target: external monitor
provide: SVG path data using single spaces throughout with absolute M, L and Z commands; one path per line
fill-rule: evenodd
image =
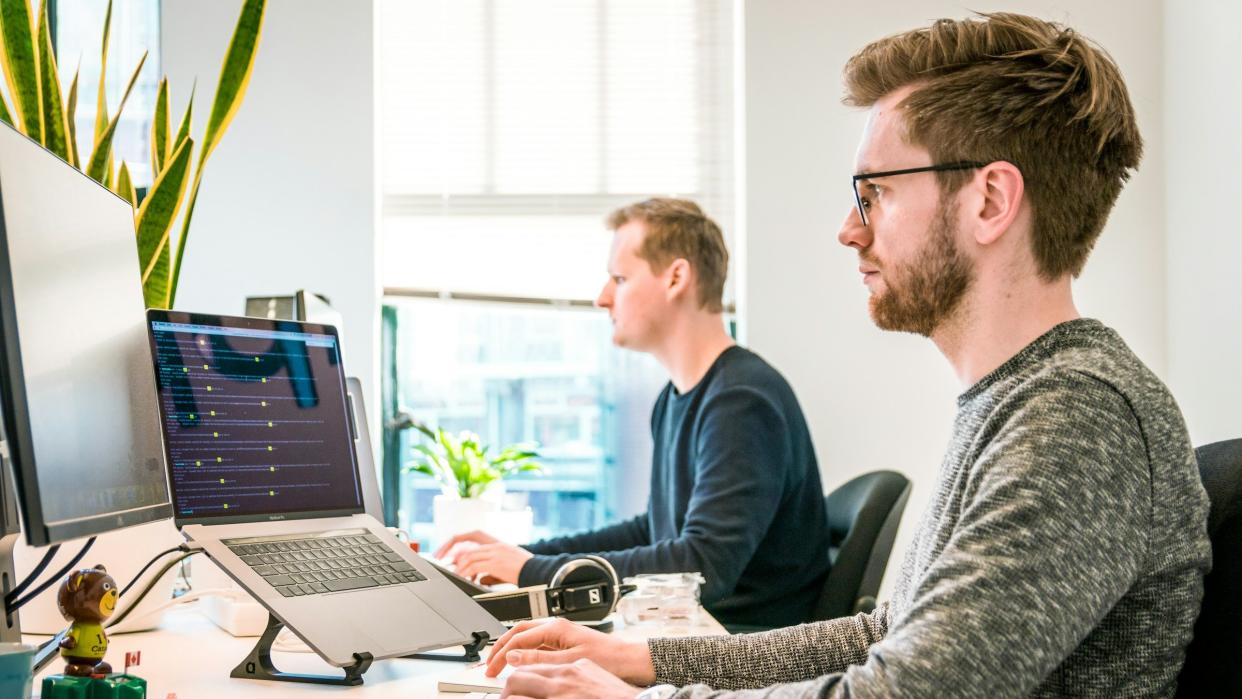
M 7 125 L 0 125 L 0 409 L 3 413 L 4 451 L 12 465 L 25 536 L 31 545 L 46 545 L 171 516 L 154 381 L 147 338 L 132 206 L 128 202 Z

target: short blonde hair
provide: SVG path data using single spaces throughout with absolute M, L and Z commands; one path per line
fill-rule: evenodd
M 630 221 L 642 221 L 646 227 L 646 233 L 639 250 L 639 256 L 648 262 L 653 272 L 660 273 L 677 258 L 685 259 L 694 269 L 698 284 L 698 300 L 702 308 L 714 313 L 723 312 L 723 289 L 727 274 L 728 254 L 721 228 L 691 200 L 656 197 L 622 207 L 607 215 L 606 224 L 613 232 Z
M 1049 280 L 1080 273 L 1125 182 L 1141 160 L 1142 141 L 1121 71 L 1104 50 L 1069 27 L 1027 16 L 996 12 L 964 20 L 939 20 L 929 26 L 878 40 L 851 57 L 844 70 L 847 105 L 868 107 L 900 87 L 915 86 L 902 103 L 909 142 L 927 149 L 936 163 L 1009 161 L 1021 170 L 1033 213 L 1033 253 L 1041 276 Z M 969 179 L 968 172 L 939 173 L 943 190 L 950 194 Z

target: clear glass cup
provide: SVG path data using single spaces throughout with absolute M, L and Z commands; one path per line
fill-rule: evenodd
M 705 580 L 699 572 L 690 573 L 644 574 L 625 578 L 623 582 L 637 586 L 635 591 L 621 598 L 618 607 L 626 624 L 659 623 L 663 624 L 676 623 L 694 625 L 697 621 L 700 608 L 700 587 Z

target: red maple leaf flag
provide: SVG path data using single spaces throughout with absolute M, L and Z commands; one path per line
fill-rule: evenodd
M 141 651 L 125 652 L 125 674 L 128 674 L 128 670 L 130 666 L 136 666 L 140 665 Z

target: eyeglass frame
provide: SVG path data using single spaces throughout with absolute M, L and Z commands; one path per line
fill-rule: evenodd
M 868 218 L 863 206 L 863 201 L 857 186 L 858 181 L 866 179 L 873 179 L 925 172 L 936 172 L 965 170 L 981 168 L 991 163 L 986 162 L 965 161 L 956 163 L 938 164 L 928 166 L 887 171 L 854 174 L 851 178 L 851 184 L 860 220 L 863 226 L 869 226 Z

